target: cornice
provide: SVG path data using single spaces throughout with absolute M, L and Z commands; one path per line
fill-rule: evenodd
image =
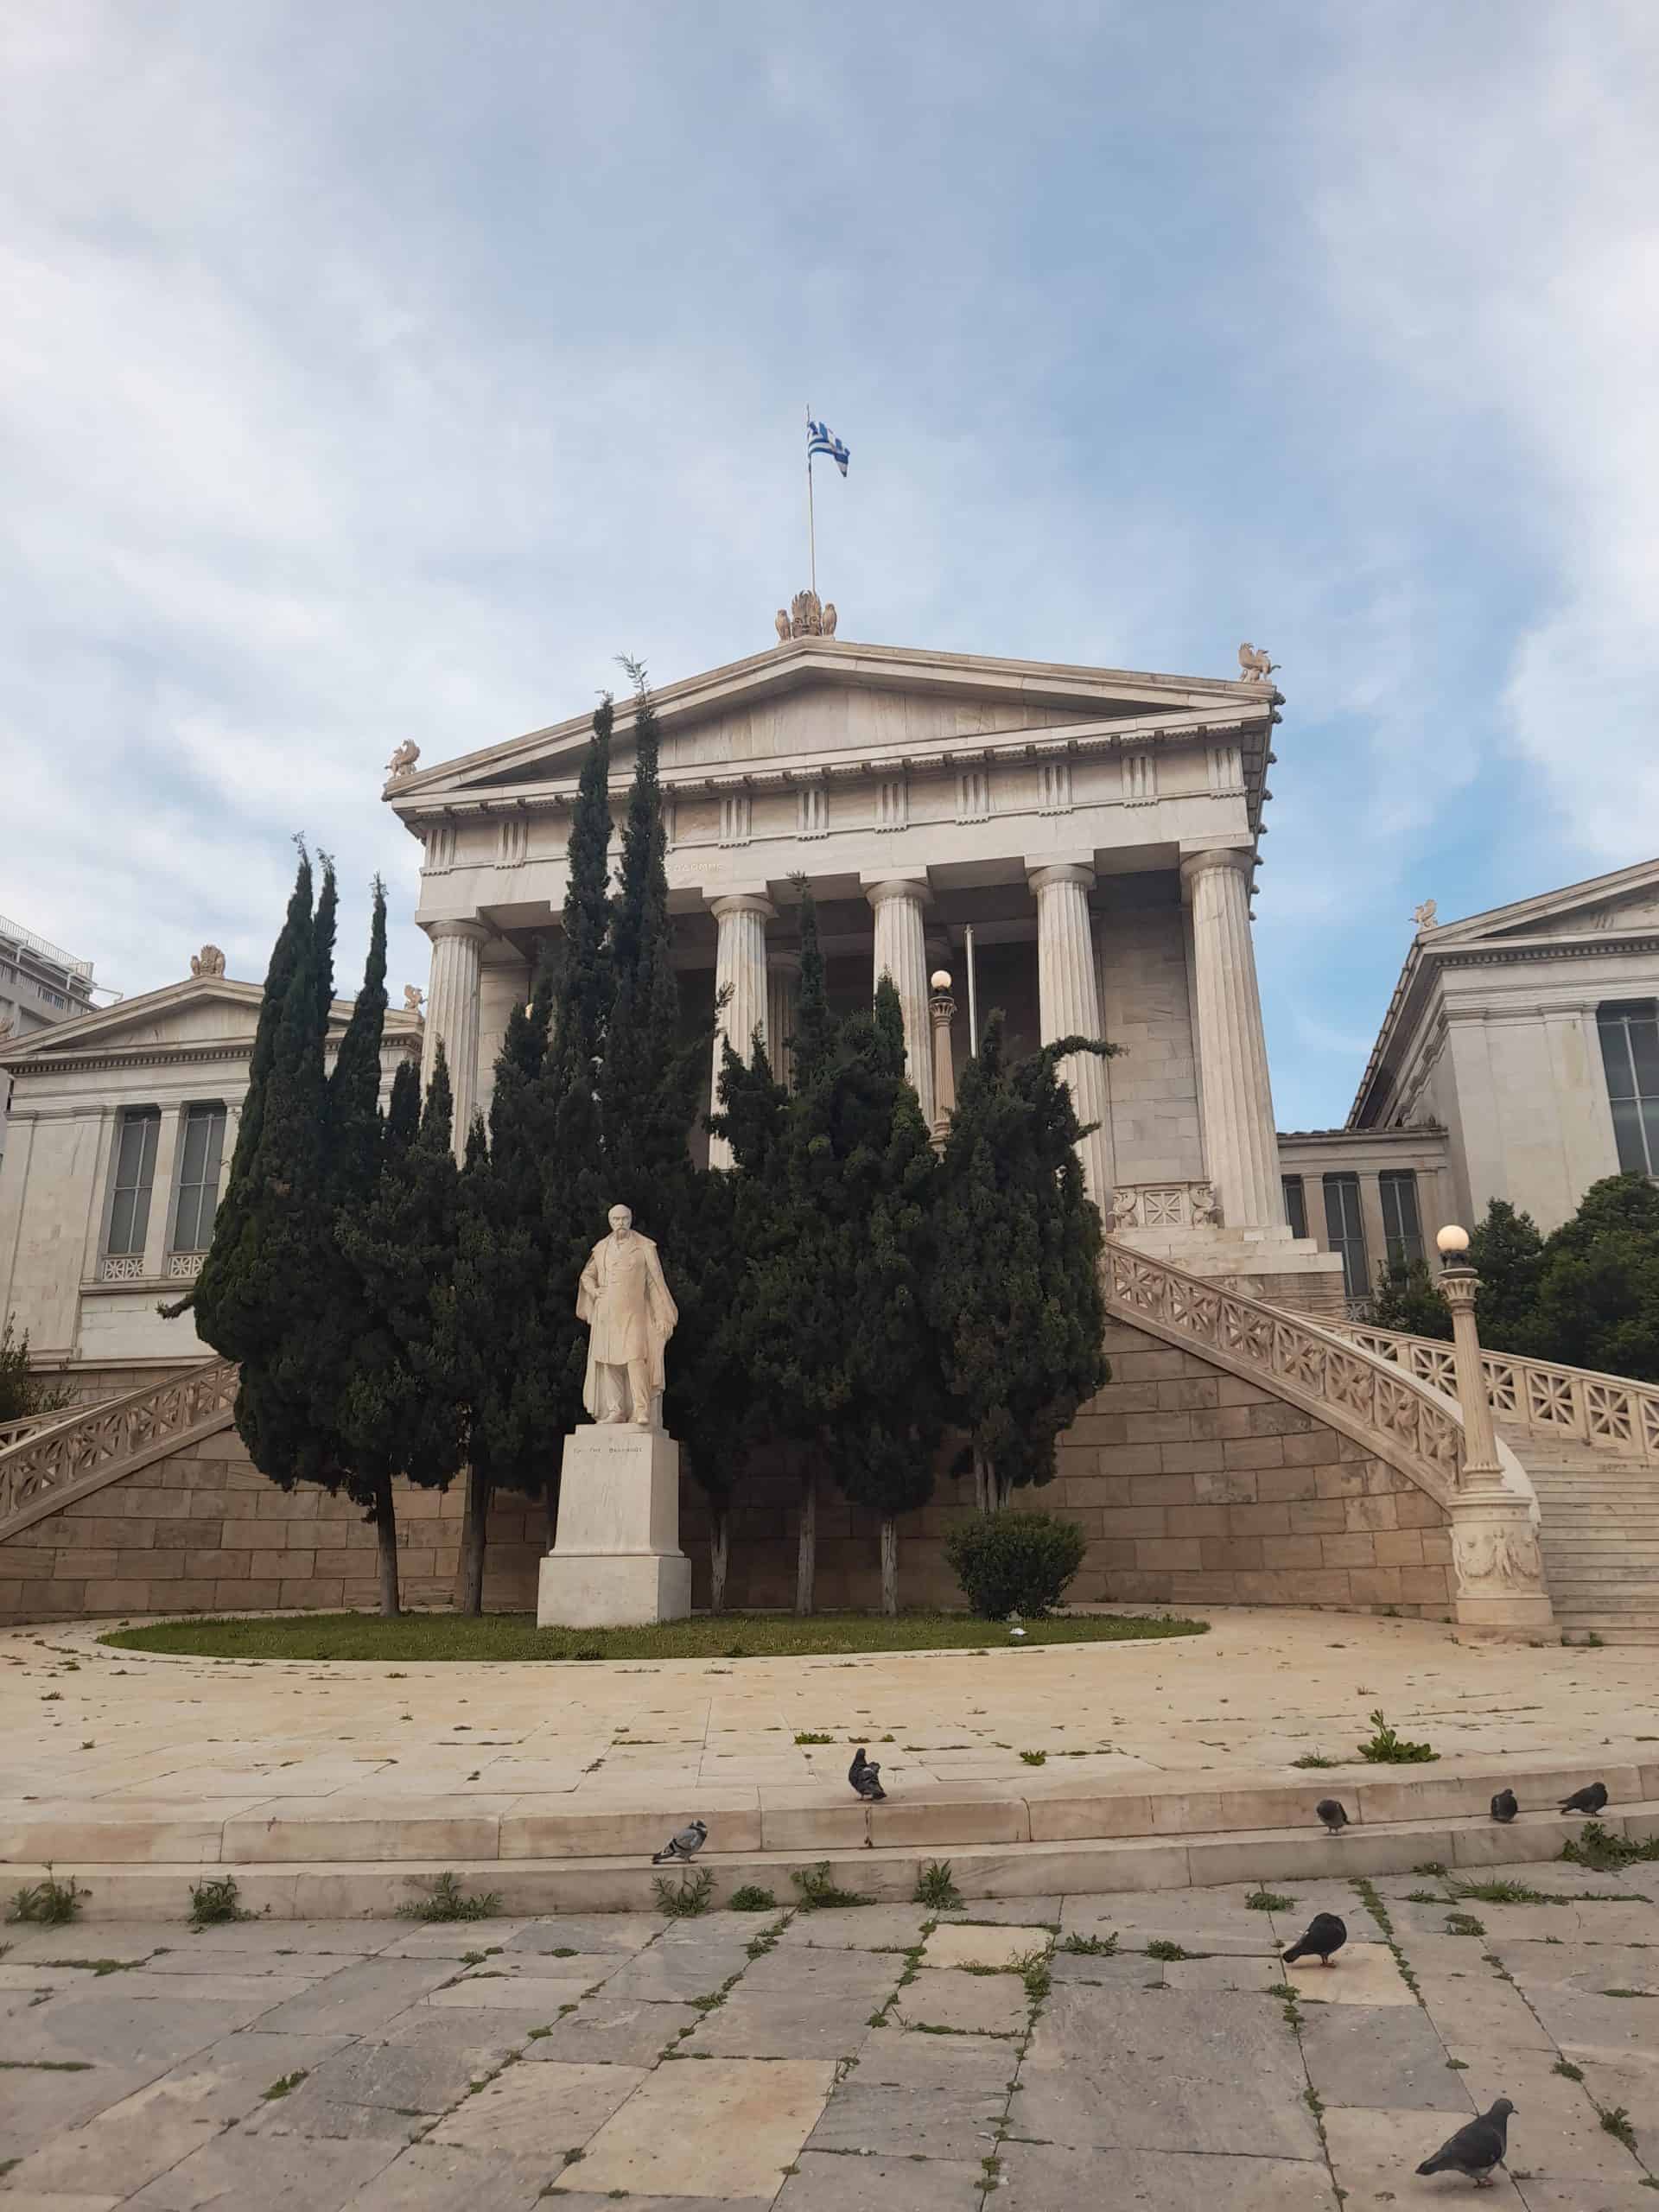
M 254 1039 L 249 1037 L 189 1046 L 161 1044 L 120 1048 L 112 1045 L 99 1051 L 49 1059 L 34 1058 L 10 1065 L 10 1071 L 15 1084 L 37 1076 L 105 1071 L 115 1069 L 172 1065 L 186 1066 L 250 1060 Z M 386 1037 L 381 1051 L 391 1048 L 408 1058 L 419 1058 L 422 1047 L 421 1035 L 417 1033 Z M 333 1037 L 325 1041 L 324 1059 L 337 1057 L 341 1040 Z

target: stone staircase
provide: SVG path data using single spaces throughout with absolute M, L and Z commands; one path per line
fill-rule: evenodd
M 1659 1645 L 1659 1470 L 1613 1459 L 1593 1445 L 1553 1440 L 1510 1427 L 1502 1432 L 1530 1473 L 1539 1498 L 1546 1571 L 1558 1624 L 1568 1641 L 1586 1640 L 1592 1634 L 1606 1643 Z

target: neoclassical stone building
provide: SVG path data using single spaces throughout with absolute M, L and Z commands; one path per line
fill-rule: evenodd
M 670 839 L 667 863 L 689 1019 L 705 1020 L 727 989 L 724 1029 L 743 1046 L 758 1030 L 775 1052 L 789 1034 L 798 967 L 796 881 L 810 880 L 819 911 L 833 996 L 849 1004 L 890 974 L 903 1005 L 912 1076 L 930 1119 L 935 1105 L 928 978 L 942 966 L 955 978 L 955 1057 L 966 1053 L 975 1013 L 1003 1007 L 1016 1046 L 1074 1033 L 1109 1037 L 1122 1056 L 1068 1067 L 1082 1119 L 1099 1124 L 1083 1148 L 1087 1185 L 1125 1241 L 1308 1304 L 1338 1295 L 1332 1257 L 1286 1225 L 1249 915 L 1279 696 L 1269 680 L 1175 677 L 870 645 L 809 633 L 657 693 Z M 509 1010 L 525 997 L 537 940 L 559 928 L 571 809 L 591 724 L 586 714 L 454 760 L 423 767 L 400 758 L 385 796 L 424 849 L 417 919 L 433 941 L 426 1053 L 444 1041 L 461 1113 L 484 1105 Z M 612 755 L 619 817 L 632 767 L 632 708 L 619 704 Z

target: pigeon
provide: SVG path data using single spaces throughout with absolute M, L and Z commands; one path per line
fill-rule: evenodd
M 1333 1955 L 1347 1941 L 1347 1928 L 1341 1917 L 1331 1912 L 1321 1912 L 1315 1915 L 1306 1929 L 1294 1946 L 1282 1954 L 1283 1962 L 1291 1964 L 1310 1955 L 1318 1957 L 1324 1967 L 1329 1967 Z
M 1559 1809 L 1563 1813 L 1580 1812 L 1591 1815 L 1599 1813 L 1609 1802 L 1609 1792 L 1604 1783 L 1597 1781 L 1563 1800 Z
M 1518 1802 L 1512 1789 L 1506 1789 L 1492 1796 L 1490 1805 L 1491 1816 L 1496 1822 L 1507 1825 L 1516 1818 L 1519 1809 Z
M 1330 1834 L 1338 1836 L 1348 1823 L 1348 1817 L 1343 1806 L 1338 1800 L 1326 1798 L 1319 1802 L 1316 1807 L 1316 1812 Z
M 887 1795 L 880 1782 L 880 1764 L 867 1759 L 865 1747 L 861 1745 L 857 1748 L 848 1774 L 848 1780 L 856 1796 L 868 1802 L 883 1801 Z
M 1492 2169 L 1504 2162 L 1508 2119 L 1515 2108 L 1508 2098 L 1499 2098 L 1485 2113 L 1456 2131 L 1433 2156 L 1421 2163 L 1415 2171 L 1420 2176 L 1453 2171 L 1473 2179 L 1477 2185 L 1490 2185 Z
M 706 1824 L 699 1819 L 694 1819 L 688 1826 L 673 1834 L 662 1849 L 652 1855 L 652 1864 L 690 1861 L 702 1847 L 709 1834 Z

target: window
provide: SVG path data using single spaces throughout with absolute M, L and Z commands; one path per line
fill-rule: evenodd
M 224 1106 L 216 1103 L 191 1105 L 187 1110 L 182 1131 L 177 1197 L 172 1249 L 177 1252 L 204 1252 L 210 1243 L 217 1203 L 226 1117 Z
M 1387 1261 L 1390 1268 L 1409 1267 L 1423 1261 L 1424 1252 L 1414 1171 L 1382 1171 L 1379 1176 L 1381 1205 L 1387 1249 Z
M 1363 1300 L 1370 1292 L 1364 1233 L 1361 1217 L 1358 1178 L 1355 1173 L 1326 1173 L 1323 1178 L 1328 1246 L 1341 1255 L 1344 1268 L 1345 1297 Z
M 118 1135 L 113 1198 L 107 1249 L 111 1256 L 142 1255 L 145 1243 L 160 1119 L 159 1108 L 125 1109 L 121 1116 Z
M 1304 1179 L 1299 1174 L 1281 1177 L 1284 1205 L 1287 1220 L 1294 1236 L 1304 1239 L 1308 1236 Z
M 1659 1173 L 1659 1007 L 1649 1001 L 1605 1003 L 1598 1009 L 1598 1025 L 1613 1119 L 1619 1169 L 1622 1173 Z

